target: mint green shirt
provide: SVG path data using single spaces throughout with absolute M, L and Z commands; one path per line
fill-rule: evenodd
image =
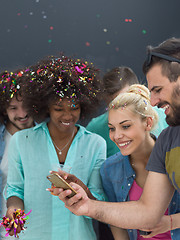
M 107 158 L 113 155 L 118 152 L 119 152 L 119 148 L 116 145 L 109 137 L 108 118 L 108 112 L 105 112 L 105 113 L 97 117 L 92 119 L 87 126 L 86 129 L 101 136 L 106 140 L 107 146 Z M 169 126 L 168 125 L 165 120 L 166 114 L 165 116 L 164 110 L 156 107 L 154 107 L 158 114 L 159 120 L 157 124 L 153 130 L 151 132 L 157 137 L 158 137 L 162 130 Z
M 29 212 L 32 208 L 32 212 L 29 216 L 26 232 L 20 234 L 20 239 L 31 240 L 75 240 L 92 240 L 96 239 L 96 236 L 92 226 L 92 219 L 82 216 L 76 216 L 64 207 L 64 203 L 60 201 L 58 197 L 52 195 L 45 190 L 51 186 L 46 177 L 52 168 L 59 163 L 57 155 L 48 130 L 47 124 L 45 122 L 38 125 L 33 128 L 20 131 L 14 134 L 11 140 L 9 148 L 9 166 L 7 184 L 7 194 L 6 199 L 12 196 L 16 196 L 24 200 L 25 209 L 25 213 Z M 79 129 L 68 151 L 65 164 L 72 167 L 71 173 L 75 175 L 84 182 L 95 197 L 100 200 L 104 200 L 104 193 L 102 188 L 100 174 L 99 170 L 106 157 L 106 144 L 103 138 L 86 130 L 83 126 L 77 125 Z

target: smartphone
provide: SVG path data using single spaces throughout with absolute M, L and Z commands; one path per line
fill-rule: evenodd
M 75 195 L 76 193 L 77 195 L 77 193 L 61 176 L 56 173 L 53 173 L 49 175 L 48 174 L 47 178 L 55 187 L 62 188 L 66 190 L 69 189 L 73 192 L 69 195 L 66 197 L 70 197 L 69 198 Z
M 145 231 L 139 230 L 140 235 L 148 235 L 152 232 L 150 231 Z

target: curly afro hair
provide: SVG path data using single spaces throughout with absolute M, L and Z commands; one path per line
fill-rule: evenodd
M 101 100 L 102 81 L 100 77 L 99 70 L 95 68 L 93 64 L 83 60 L 79 59 L 71 58 L 63 55 L 59 57 L 50 56 L 43 60 L 42 60 L 35 65 L 28 68 L 24 76 L 26 80 L 24 84 L 23 96 L 24 104 L 28 112 L 35 120 L 39 122 L 45 120 L 48 116 L 48 107 L 53 103 L 59 100 L 64 98 L 68 98 L 73 101 L 79 103 L 81 108 L 81 114 L 80 119 L 84 119 L 93 115 L 97 109 Z
M 12 98 L 16 97 L 17 100 L 22 101 L 22 98 L 19 99 L 20 96 L 21 98 L 22 86 L 22 78 L 23 72 L 22 70 L 18 70 L 14 72 L 10 72 L 6 71 L 0 73 L 0 100 L 1 98 L 0 105 L 0 124 L 4 124 L 7 122 L 8 118 L 9 117 L 5 114 L 6 112 L 6 110 L 9 105 Z

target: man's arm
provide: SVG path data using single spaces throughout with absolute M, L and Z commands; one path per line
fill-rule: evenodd
M 143 193 L 141 197 L 138 201 L 133 201 L 121 203 L 113 203 L 90 200 L 82 189 L 75 184 L 71 184 L 79 192 L 75 196 L 69 199 L 66 196 L 70 194 L 71 191 L 60 191 L 59 198 L 65 202 L 65 206 L 76 215 L 86 215 L 93 218 L 117 227 L 131 229 L 146 229 L 155 227 L 160 220 L 168 206 L 172 198 L 174 191 L 174 189 L 168 178 L 166 174 L 162 174 L 154 172 L 149 172 L 144 189 Z

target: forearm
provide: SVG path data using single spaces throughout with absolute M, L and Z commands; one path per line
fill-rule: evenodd
M 179 228 L 180 228 L 180 213 L 178 213 L 176 214 L 170 215 L 171 220 L 170 218 L 171 224 L 171 230 L 173 230 Z
M 114 226 L 123 228 L 128 229 L 143 229 L 154 228 L 161 219 L 170 202 L 174 192 L 174 189 L 169 180 L 166 174 L 153 173 L 151 172 L 147 178 L 143 193 L 139 201 L 122 202 L 120 203 L 112 203 L 102 202 L 90 200 L 90 205 L 88 209 L 88 215 L 91 217 Z
M 114 226 L 120 228 L 129 229 L 133 229 L 146 228 L 152 225 L 154 226 L 154 222 L 156 217 L 152 216 L 149 212 L 149 215 L 146 208 L 142 206 L 141 202 L 137 201 L 126 202 L 116 203 L 105 202 L 89 200 L 89 210 L 87 214 L 90 217 Z M 157 222 L 159 221 L 157 218 Z
M 126 229 L 119 228 L 112 226 L 110 226 L 113 236 L 115 240 L 129 240 L 129 236 Z
M 22 209 L 23 211 L 24 207 L 24 204 L 23 200 L 15 196 L 11 196 L 13 197 L 8 198 L 7 203 L 7 208 Z

